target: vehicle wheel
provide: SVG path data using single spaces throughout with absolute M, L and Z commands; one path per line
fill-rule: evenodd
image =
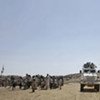
M 84 85 L 82 84 L 80 84 L 80 92 L 83 92 L 84 88 Z
M 95 88 L 98 93 L 99 91 L 99 84 L 95 85 Z

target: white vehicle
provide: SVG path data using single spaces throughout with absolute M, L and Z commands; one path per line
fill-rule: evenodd
M 92 87 L 97 91 L 99 91 L 100 89 L 99 90 L 100 86 L 100 85 L 98 73 L 96 70 L 96 66 L 92 63 L 88 62 L 89 63 L 84 64 L 82 70 L 80 71 L 81 75 L 80 88 L 81 93 L 83 90 L 84 92 L 85 87 L 87 86 L 88 87 Z

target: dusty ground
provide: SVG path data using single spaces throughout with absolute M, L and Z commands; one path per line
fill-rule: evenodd
M 57 89 L 53 90 L 46 90 L 48 91 L 44 90 L 36 90 L 36 92 L 34 93 L 29 93 L 31 92 L 30 88 L 29 90 L 21 90 L 17 89 L 13 91 L 9 90 L 10 89 L 0 88 L 0 100 L 100 100 L 100 93 L 98 92 L 86 92 L 80 93 L 79 88 L 79 84 L 73 83 L 75 84 L 68 84 L 63 86 L 62 89 L 62 90 Z

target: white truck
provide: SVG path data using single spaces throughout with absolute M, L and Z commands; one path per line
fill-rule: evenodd
M 100 80 L 98 72 L 96 71 L 96 67 L 93 63 L 89 62 L 88 61 L 85 65 L 84 63 L 82 70 L 80 71 L 81 75 L 80 88 L 80 92 L 83 92 L 84 91 L 86 86 L 89 87 L 93 87 L 93 89 L 99 92 L 100 90 L 100 82 L 99 78 Z

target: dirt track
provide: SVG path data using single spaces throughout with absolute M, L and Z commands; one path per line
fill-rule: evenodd
M 73 84 L 68 84 L 63 86 L 62 89 L 62 90 L 57 89 L 53 90 L 46 90 L 48 91 L 44 90 L 36 90 L 36 92 L 34 93 L 29 93 L 31 92 L 30 88 L 29 90 L 21 90 L 17 89 L 13 91 L 9 90 L 10 89 L 0 88 L 0 100 L 100 100 L 100 93 L 98 92 L 86 92 L 80 93 L 79 88 L 79 84 L 75 84 L 77 83 Z

